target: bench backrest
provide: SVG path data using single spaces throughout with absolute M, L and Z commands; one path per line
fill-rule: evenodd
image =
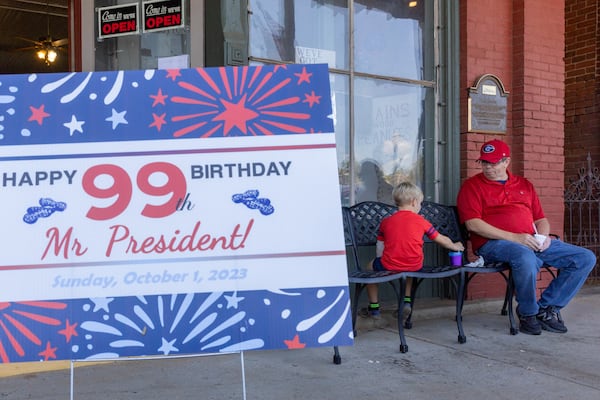
M 396 206 L 374 201 L 365 201 L 349 207 L 343 207 L 344 219 L 344 228 L 346 245 L 352 247 L 352 254 L 356 268 L 360 270 L 359 247 L 372 246 L 376 244 L 379 225 L 383 219 L 394 214 L 397 210 Z M 446 235 L 454 242 L 459 241 L 465 243 L 457 216 L 456 208 L 452 206 L 448 206 L 433 202 L 424 201 L 419 214 L 429 221 L 442 234 Z M 425 238 L 426 243 L 432 242 L 426 237 Z
M 351 233 L 353 236 L 353 244 L 357 246 L 368 246 L 376 244 L 378 231 L 381 221 L 385 218 L 394 214 L 398 210 L 395 206 L 383 203 L 371 201 L 359 203 L 348 208 L 348 215 L 350 222 Z
M 375 246 L 379 227 L 382 220 L 391 215 L 397 211 L 397 207 L 383 203 L 371 201 L 356 204 L 350 207 L 343 207 L 344 221 L 344 229 L 346 244 L 351 250 L 352 263 L 355 271 L 363 271 L 362 265 L 368 261 L 361 260 L 359 249 L 362 247 Z
M 422 204 L 419 214 L 423 216 L 426 219 L 442 234 L 449 237 L 454 242 L 460 241 L 465 245 L 465 239 L 463 235 L 463 231 L 459 223 L 456 207 L 439 204 L 434 202 L 424 201 Z

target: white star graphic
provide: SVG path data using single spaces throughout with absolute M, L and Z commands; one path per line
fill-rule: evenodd
M 78 121 L 75 115 L 72 115 L 71 121 L 63 124 L 66 127 L 70 130 L 70 136 L 72 136 L 75 131 L 80 131 L 78 132 L 83 133 L 82 125 L 86 122 L 82 121 Z
M 128 122 L 125 118 L 125 115 L 127 111 L 117 112 L 113 107 L 112 111 L 112 115 L 111 116 L 106 118 L 105 120 L 108 121 L 112 122 L 112 129 L 115 130 L 118 125 L 121 124 L 128 124 Z
M 109 303 L 113 301 L 115 299 L 113 298 L 91 298 L 90 300 L 94 303 L 94 307 L 93 312 L 95 312 L 101 309 L 106 310 L 104 311 L 109 312 Z
M 175 343 L 176 339 L 173 339 L 173 340 L 169 342 L 164 338 L 162 338 L 162 345 L 158 349 L 159 352 L 163 352 L 164 355 L 169 355 L 171 351 L 178 351 L 180 350 L 172 345 Z
M 237 297 L 237 292 L 234 292 L 232 296 L 230 296 L 224 295 L 224 296 L 227 301 L 227 309 L 232 308 L 238 309 L 238 303 L 243 300 L 244 300 L 244 297 Z

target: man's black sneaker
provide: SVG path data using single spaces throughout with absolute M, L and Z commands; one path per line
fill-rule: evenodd
M 562 321 L 558 318 L 558 314 L 555 308 L 551 306 L 543 308 L 541 307 L 536 317 L 540 324 L 542 329 L 546 330 L 550 332 L 561 333 L 566 333 L 568 329 L 566 327 Z
M 517 315 L 520 321 L 519 330 L 525 334 L 536 335 L 540 335 L 542 328 L 535 315 L 529 316 L 525 316 L 521 315 L 519 310 L 519 306 L 517 304 L 516 311 Z
M 520 332 L 531 335 L 540 335 L 542 332 L 542 327 L 538 321 L 535 315 L 533 316 L 519 316 L 520 324 L 519 328 Z

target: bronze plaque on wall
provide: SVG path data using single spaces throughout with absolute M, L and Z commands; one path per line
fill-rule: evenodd
M 468 132 L 506 134 L 507 106 L 508 92 L 505 91 L 502 82 L 496 77 L 490 74 L 486 74 L 479 78 L 473 87 L 469 88 L 468 109 Z

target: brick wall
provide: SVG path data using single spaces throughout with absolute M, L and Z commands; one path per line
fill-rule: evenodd
M 461 96 L 461 178 L 465 179 L 481 171 L 475 161 L 482 143 L 494 137 L 498 137 L 506 141 L 512 148 L 511 172 L 530 178 L 536 188 L 553 231 L 562 235 L 564 208 L 563 198 L 564 182 L 564 163 L 563 158 L 564 136 L 564 37 L 565 15 L 564 0 L 467 0 L 461 2 L 461 52 L 460 56 L 461 68 L 460 79 L 463 90 Z M 501 80 L 509 93 L 506 135 L 487 135 L 467 132 L 467 90 L 482 74 L 492 73 Z M 498 297 L 503 294 L 504 286 L 500 277 L 480 276 L 471 282 L 468 296 L 472 298 Z M 547 285 L 550 277 L 541 273 L 538 288 L 542 291 Z
M 480 76 L 488 73 L 497 76 L 503 83 L 507 91 L 511 92 L 512 78 L 512 1 L 504 0 L 469 0 L 460 2 L 460 57 L 461 113 L 460 118 L 461 124 L 461 176 L 463 180 L 479 172 L 480 168 L 475 162 L 479 155 L 479 150 L 482 144 L 495 136 L 481 134 L 467 133 L 467 102 L 468 98 L 467 91 Z M 510 133 L 512 126 L 512 115 L 511 111 L 512 93 L 509 93 L 508 103 L 507 129 Z M 502 137 L 511 145 L 511 136 Z
M 596 0 L 565 0 L 565 7 L 565 105 L 565 178 L 567 185 L 569 178 L 576 178 L 579 168 L 586 166 L 588 151 L 596 167 L 600 164 L 600 114 L 598 109 L 600 90 L 598 54 L 600 50 L 600 32 L 598 28 L 600 20 L 600 6 Z
M 564 159 L 563 155 L 564 137 L 564 0 L 520 0 L 514 2 L 516 8 L 514 25 L 515 54 L 514 67 L 515 85 L 515 97 L 513 105 L 514 119 L 513 135 L 517 138 L 523 158 L 520 172 L 532 181 L 537 189 L 553 231 L 562 235 L 564 208 L 563 194 L 564 188 Z

